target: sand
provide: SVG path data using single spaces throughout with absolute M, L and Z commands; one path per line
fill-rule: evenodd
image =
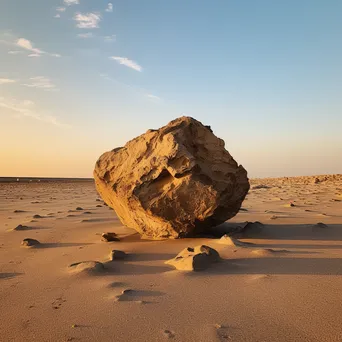
M 240 213 L 217 231 L 247 222 L 260 221 L 263 225 L 261 231 L 251 229 L 236 238 L 239 243 L 229 244 L 220 243 L 218 238 L 204 238 L 156 241 L 142 240 L 133 230 L 123 227 L 113 211 L 99 200 L 92 182 L 62 182 L 0 183 L 0 341 L 162 341 L 166 340 L 186 342 L 195 341 L 342 341 L 342 177 L 322 177 L 317 182 L 311 177 L 251 180 L 252 187 Z M 179 271 L 164 262 L 174 257 L 184 248 L 203 244 L 215 248 L 223 260 L 204 271 L 196 272 Z M 104 242 L 100 236 L 105 232 L 115 232 L 120 241 Z M 20 245 L 25 238 L 37 239 L 41 244 L 28 248 Z M 123 259 L 111 260 L 112 249 L 127 252 Z M 21 224 L 25 229 L 15 229 Z

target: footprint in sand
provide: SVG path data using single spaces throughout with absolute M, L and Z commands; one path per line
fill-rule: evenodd
M 171 339 L 169 338 L 174 338 L 175 336 L 175 332 L 167 329 L 163 331 L 163 334 L 165 337 Z
M 54 301 L 52 303 L 52 308 L 55 309 L 59 309 L 66 300 L 61 297 L 59 298 L 58 298 Z

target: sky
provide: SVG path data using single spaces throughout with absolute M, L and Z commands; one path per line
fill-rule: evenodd
M 225 140 L 226 148 L 238 163 L 245 167 L 250 177 L 264 177 L 342 173 L 342 1 L 338 0 L 213 0 L 105 0 L 0 0 L 0 176 L 57 177 L 91 177 L 96 160 L 102 153 L 124 144 L 149 129 L 155 129 L 182 115 L 191 116 L 212 128 L 215 134 Z

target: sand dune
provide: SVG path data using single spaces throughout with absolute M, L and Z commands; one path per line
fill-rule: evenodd
M 341 314 L 342 284 L 342 176 L 323 176 L 251 180 L 251 189 L 238 215 L 208 235 L 194 239 L 168 240 L 158 241 L 142 240 L 136 232 L 121 225 L 114 212 L 100 202 L 91 181 L 83 182 L 0 183 L 0 321 L 1 341 L 162 341 L 167 340 L 184 342 L 239 341 L 322 341 L 333 342 L 342 340 L 342 318 Z M 165 263 L 185 248 L 206 245 L 217 250 L 222 260 L 203 271 L 177 271 Z M 108 242 L 102 241 L 103 232 L 115 232 L 121 241 Z M 33 248 L 21 248 L 21 242 L 26 238 L 37 240 L 41 243 Z M 112 250 L 125 252 L 124 257 L 112 260 Z M 219 239 L 227 232 L 225 244 Z M 30 222 L 34 215 L 40 215 L 34 223 Z

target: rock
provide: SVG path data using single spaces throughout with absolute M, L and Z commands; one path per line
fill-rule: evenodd
M 158 130 L 150 131 L 130 141 L 124 146 L 105 153 L 100 157 L 95 166 L 94 175 L 97 190 L 104 202 L 114 209 L 123 224 L 136 230 L 147 238 L 178 238 L 210 231 L 212 227 L 219 225 L 237 214 L 249 189 L 249 184 L 246 170 L 234 160 L 224 147 L 224 141 L 216 137 L 209 128 L 204 126 L 198 121 L 189 117 L 181 117 L 171 122 Z
M 27 226 L 19 224 L 17 227 L 13 228 L 13 231 L 17 231 L 30 230 L 31 228 Z
M 69 265 L 68 269 L 73 272 L 76 273 L 95 273 L 100 272 L 104 270 L 104 266 L 101 262 L 95 261 L 83 261 L 81 262 L 74 263 L 70 265 Z
M 250 235 L 257 235 L 261 233 L 264 227 L 264 226 L 261 222 L 257 221 L 253 222 L 246 222 L 240 226 L 239 227 L 238 232 L 239 236 Z
M 98 208 L 102 207 L 102 205 L 96 205 L 97 209 Z
M 252 190 L 265 189 L 269 189 L 272 187 L 267 185 L 261 184 L 260 185 L 256 185 L 251 188 Z
M 102 236 L 102 241 L 110 242 L 113 241 L 120 241 L 120 239 L 118 238 L 116 233 L 110 232 L 106 232 L 108 233 L 103 233 Z
M 312 228 L 313 231 L 321 231 L 327 229 L 328 227 L 327 225 L 321 222 L 318 223 L 313 225 Z
M 80 211 L 85 210 L 81 207 L 77 207 L 76 210 L 78 211 Z
M 127 255 L 124 251 L 116 250 L 112 250 L 110 253 L 110 260 L 120 260 L 125 259 Z
M 42 218 L 42 216 L 38 214 L 37 214 L 33 216 L 34 219 L 38 219 Z
M 41 244 L 40 243 L 38 240 L 37 240 L 30 238 L 25 238 L 21 243 L 22 246 L 29 247 L 33 247 Z
M 192 271 L 198 271 L 203 270 L 211 266 L 211 264 L 219 261 L 220 259 L 219 253 L 214 249 L 208 246 L 204 245 L 200 245 L 193 248 L 189 247 L 180 252 L 176 257 L 172 259 L 165 262 L 167 264 L 174 266 L 177 270 Z

